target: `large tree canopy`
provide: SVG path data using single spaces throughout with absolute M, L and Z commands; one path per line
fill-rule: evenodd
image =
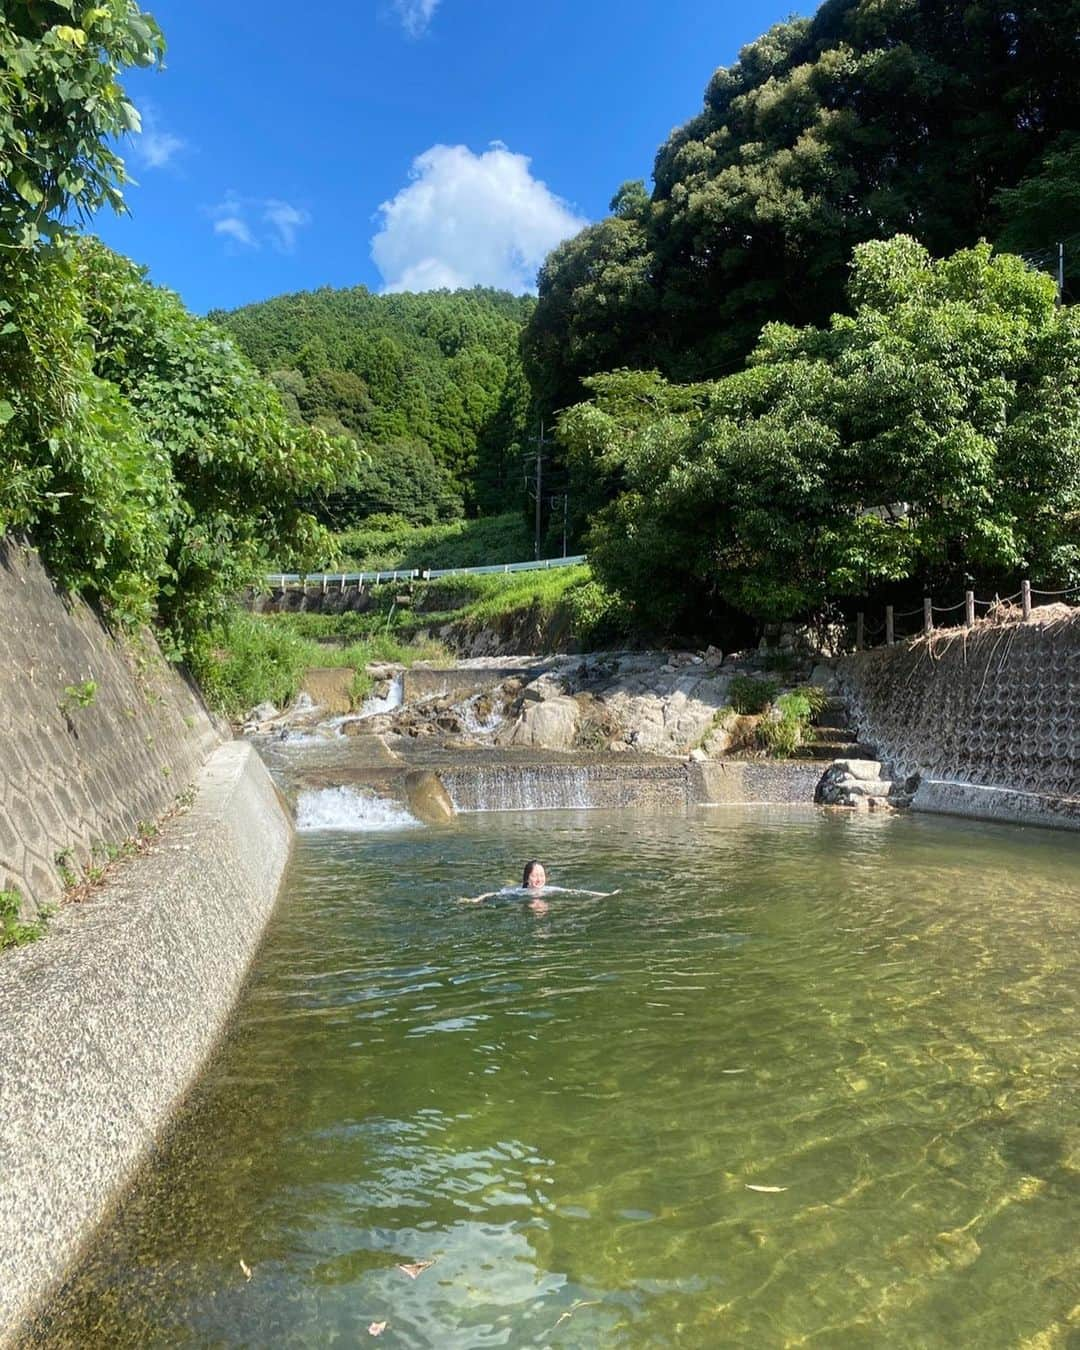
M 520 332 L 535 302 L 490 289 L 378 296 L 361 287 L 288 295 L 227 313 L 216 311 L 209 316 L 231 334 L 250 358 L 278 385 L 295 417 L 307 423 L 352 433 L 377 458 L 381 447 L 394 445 L 400 461 L 402 445 L 416 444 L 446 472 L 467 504 L 485 510 L 505 510 L 519 494 L 519 451 L 529 417 L 529 395 L 519 355 Z M 445 514 L 443 479 L 418 463 L 413 480 L 431 482 L 434 494 L 427 508 L 414 502 L 409 515 L 418 519 Z
M 711 383 L 674 387 L 655 374 L 619 371 L 586 380 L 595 397 L 562 415 L 559 434 L 580 477 L 614 499 L 595 515 L 588 551 L 599 577 L 631 602 L 643 624 L 658 632 L 701 633 L 724 612 L 778 619 L 810 611 L 830 597 L 863 595 L 881 583 L 936 577 L 956 586 L 968 572 L 988 579 L 1027 573 L 1072 582 L 1080 578 L 1080 309 L 1056 306 L 1053 280 L 981 244 L 937 263 L 909 236 L 858 247 L 848 290 L 853 317 L 835 317 L 827 329 L 768 324 L 746 369 Z
M 941 255 L 1013 225 L 1027 248 L 1047 248 L 1078 225 L 1062 208 L 1075 194 L 1050 205 L 1045 183 L 1015 198 L 1002 194 L 1047 171 L 1041 157 L 1067 151 L 1067 136 L 1080 125 L 1080 7 L 1075 0 L 1003 5 L 989 0 L 826 0 L 813 18 L 783 22 L 744 49 L 734 66 L 717 70 L 706 91 L 703 111 L 671 135 L 657 154 L 651 200 L 640 185 L 626 185 L 612 204 L 612 215 L 556 249 L 541 272 L 538 307 L 527 329 L 525 351 L 532 386 L 547 410 L 578 399 L 581 377 L 618 366 L 656 367 L 674 379 L 696 379 L 738 367 L 766 320 L 821 323 L 842 304 L 847 262 L 854 244 L 903 231 Z

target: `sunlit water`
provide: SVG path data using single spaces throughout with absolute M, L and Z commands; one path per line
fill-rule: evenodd
M 1080 840 L 1067 835 L 917 818 L 852 819 L 802 811 L 703 810 L 684 817 L 602 813 L 478 816 L 443 831 L 310 835 L 299 840 L 289 886 L 230 1035 L 169 1142 L 92 1254 L 41 1337 L 45 1344 L 89 1346 L 362 1346 L 383 1321 L 382 1346 L 1075 1346 L 1080 1335 L 1080 1066 Z M 521 861 L 540 856 L 557 884 L 622 892 L 609 900 L 554 894 L 545 914 L 510 898 L 476 908 L 457 900 L 515 879 Z M 433 1262 L 413 1280 L 398 1265 Z

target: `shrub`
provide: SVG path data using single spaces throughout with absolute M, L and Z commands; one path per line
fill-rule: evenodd
M 306 669 L 310 666 L 311 645 L 284 627 L 266 623 L 251 615 L 236 611 L 194 645 L 191 655 L 192 668 L 209 703 L 233 718 L 240 716 L 257 704 L 268 701 L 280 708 L 290 702 L 300 690 Z
M 773 702 L 779 687 L 778 681 L 748 676 L 735 676 L 731 681 L 729 692 L 731 705 L 735 712 L 741 715 L 753 715 L 761 713 Z
M 776 758 L 789 757 L 806 738 L 806 734 L 814 716 L 821 712 L 827 701 L 827 695 L 818 686 L 803 686 L 778 697 L 757 725 L 757 738 L 760 745 Z

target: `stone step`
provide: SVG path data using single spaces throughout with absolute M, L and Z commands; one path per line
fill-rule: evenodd
M 851 744 L 857 742 L 857 735 L 855 729 L 849 726 L 829 725 L 825 726 L 818 724 L 811 727 L 811 736 L 814 743 L 824 746 L 831 744 Z
M 851 719 L 851 714 L 846 704 L 837 700 L 830 700 L 815 718 L 815 725 L 822 727 L 846 727 L 850 725 Z
M 823 743 L 813 740 L 798 747 L 794 752 L 795 757 L 826 760 L 830 762 L 835 759 L 872 759 L 876 756 L 873 748 L 863 743 L 852 741 Z

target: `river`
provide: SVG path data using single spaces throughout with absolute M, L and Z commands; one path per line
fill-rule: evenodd
M 359 832 L 318 829 L 300 836 L 285 892 L 229 1034 L 164 1145 L 37 1331 L 35 1343 L 56 1346 L 536 1346 L 995 1346 L 1073 1344 L 1080 1293 L 1076 1224 L 1080 1194 L 1080 839 L 1070 835 L 915 816 L 855 817 L 806 809 L 732 808 L 665 813 L 549 812 L 472 814 L 445 829 L 404 829 L 396 817 Z M 558 886 L 619 893 L 604 899 L 557 891 L 540 913 L 511 896 L 474 907 L 459 900 L 516 879 L 525 858 L 540 857 Z

